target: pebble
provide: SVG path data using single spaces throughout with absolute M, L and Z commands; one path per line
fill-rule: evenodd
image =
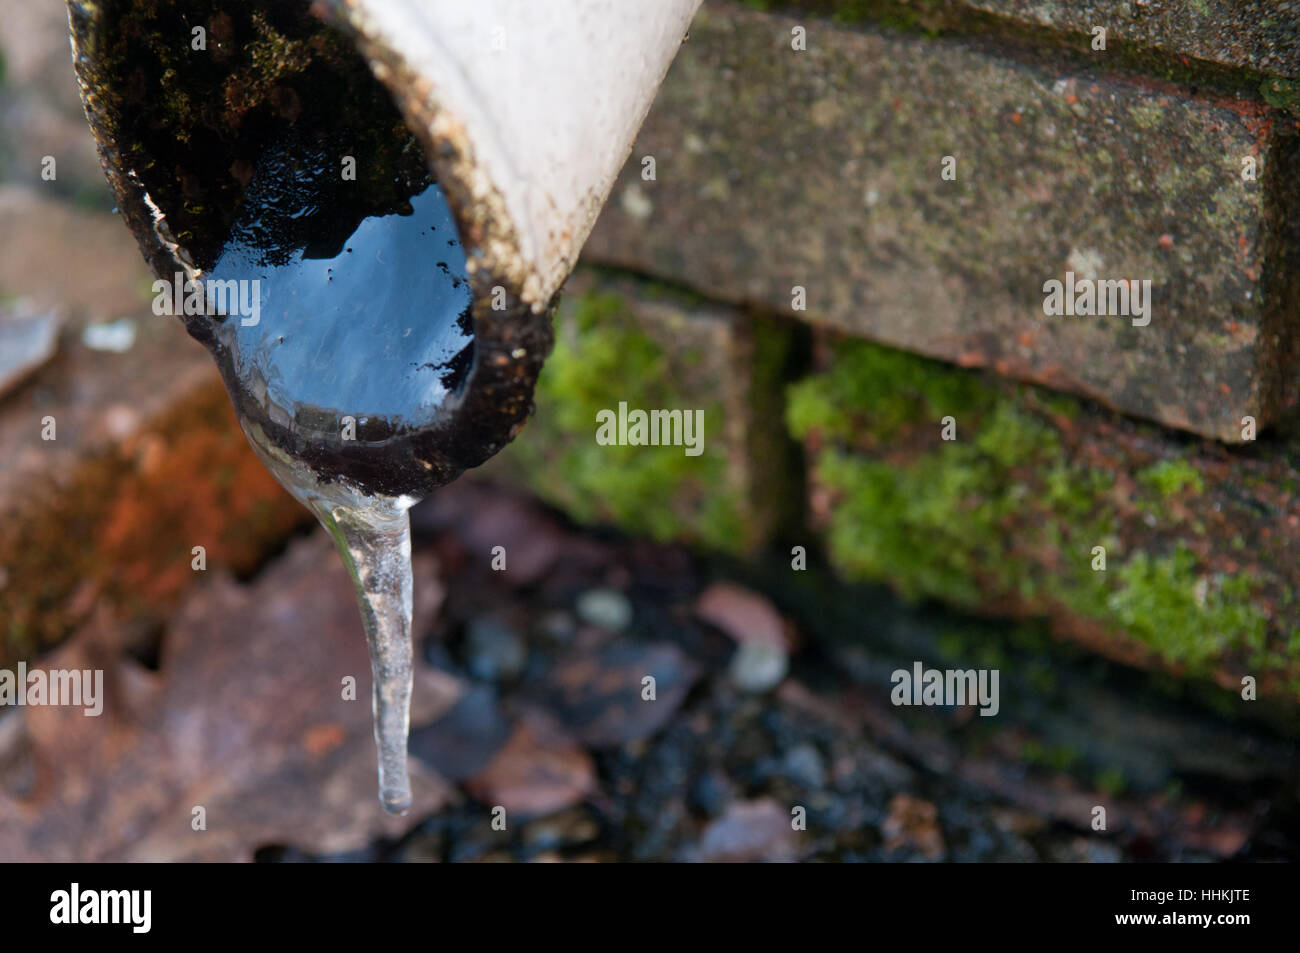
M 467 626 L 466 641 L 467 666 L 473 677 L 487 681 L 502 681 L 517 678 L 522 672 L 526 662 L 527 652 L 524 641 L 515 630 L 497 621 L 489 618 L 472 620 Z
M 783 762 L 784 773 L 807 790 L 814 791 L 822 790 L 826 784 L 826 770 L 823 758 L 814 746 L 808 744 L 801 744 L 788 751 Z
M 711 818 L 719 817 L 728 805 L 730 800 L 730 792 L 726 776 L 716 770 L 700 775 L 691 785 L 687 794 L 687 803 L 690 808 Z
M 774 688 L 786 677 L 789 662 L 787 654 L 771 646 L 757 642 L 746 642 L 738 647 L 731 659 L 728 669 L 730 680 L 742 691 L 761 694 Z
M 572 639 L 576 631 L 576 627 L 573 617 L 569 612 L 562 610 L 551 610 L 542 614 L 537 623 L 536 630 L 538 634 L 559 643 L 566 643 Z
M 129 318 L 122 318 L 115 321 L 89 325 L 84 328 L 82 334 L 82 344 L 93 350 L 115 353 L 124 353 L 131 350 L 135 342 L 137 329 L 135 321 Z
M 612 632 L 622 631 L 630 625 L 633 614 L 632 606 L 626 595 L 616 589 L 598 588 L 583 592 L 577 599 L 576 610 L 579 618 L 584 622 Z

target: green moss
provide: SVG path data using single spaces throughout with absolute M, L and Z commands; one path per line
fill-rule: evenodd
M 1140 128 L 1149 130 L 1159 127 L 1164 121 L 1165 117 L 1164 110 L 1158 106 L 1152 105 L 1142 105 L 1129 108 L 1129 114 L 1134 123 Z
M 1121 768 L 1113 766 L 1102 770 L 1097 775 L 1094 780 L 1095 785 L 1100 792 L 1111 797 L 1121 794 L 1129 785 L 1125 774 Z
M 944 4 L 935 0 L 860 0 L 814 0 L 803 5 L 826 10 L 834 22 L 845 24 L 856 24 L 873 21 L 886 28 L 903 32 L 919 33 L 932 39 L 941 34 L 933 15 L 935 11 L 944 12 Z M 948 24 L 950 18 L 944 17 L 940 22 Z
M 1163 500 L 1178 495 L 1188 488 L 1198 495 L 1204 491 L 1204 485 L 1200 472 L 1187 461 L 1180 459 L 1166 459 L 1146 468 L 1137 474 L 1138 481 L 1144 486 L 1152 490 Z
M 681 446 L 603 446 L 596 443 L 597 413 L 625 401 L 630 409 L 700 408 L 699 398 L 686 398 L 675 389 L 676 369 L 668 351 L 636 326 L 625 302 L 616 294 L 592 292 L 562 306 L 557 316 L 556 345 L 539 378 L 536 396 L 538 414 L 509 451 L 514 466 L 538 494 L 583 523 L 609 523 L 662 540 L 683 539 L 730 551 L 745 549 L 751 536 L 743 515 L 743 503 L 729 488 L 722 408 L 715 401 L 704 405 L 703 454 L 688 457 Z
M 899 350 L 856 342 L 838 350 L 833 373 L 801 382 L 789 389 L 787 419 L 791 431 L 800 439 L 815 431 L 830 439 L 846 440 L 862 432 L 863 421 L 870 419 L 872 436 L 886 441 L 895 436 L 903 424 L 915 421 L 919 412 L 932 417 L 937 434 L 941 417 L 951 414 L 959 419 L 968 412 L 976 413 L 991 407 L 995 395 L 971 374 L 934 373 L 937 363 Z
M 1085 496 L 1072 482 L 1075 474 L 1061 468 L 1056 434 L 1042 421 L 999 397 L 980 377 L 913 355 L 860 342 L 849 342 L 839 350 L 832 372 L 797 383 L 790 391 L 787 420 L 793 434 L 803 440 L 814 434 L 837 443 L 880 446 L 894 439 L 905 427 L 930 426 L 938 436 L 942 416 L 953 415 L 959 440 L 938 442 L 935 449 L 904 466 L 833 446 L 824 450 L 817 462 L 817 477 L 839 500 L 829 531 L 830 554 L 841 570 L 854 577 L 891 581 L 909 597 L 932 596 L 961 604 L 977 605 L 987 585 L 1011 585 L 1010 557 L 1004 525 L 1021 508 L 1027 487 L 1009 475 L 1010 468 L 1028 466 L 1056 467 L 1061 484 L 1055 492 L 1074 501 Z
M 982 551 L 974 536 L 988 534 L 994 511 L 975 500 L 979 475 L 935 457 L 906 469 L 833 451 L 825 451 L 817 462 L 819 480 L 841 498 L 828 531 L 829 552 L 836 567 L 848 577 L 890 581 L 909 597 L 933 596 L 964 605 L 977 605 L 982 594 L 974 569 Z M 915 483 L 926 482 L 929 493 L 916 492 Z
M 1289 111 L 1294 115 L 1300 116 L 1300 82 L 1285 79 L 1278 77 L 1269 77 L 1262 81 L 1259 88 L 1261 96 L 1271 106 Z
M 833 496 L 827 539 L 833 565 L 847 577 L 889 582 L 907 596 L 937 598 L 968 607 L 985 606 L 1011 596 L 1036 605 L 1055 605 L 1140 641 L 1164 659 L 1200 673 L 1228 653 L 1247 658 L 1260 654 L 1267 640 L 1267 615 L 1257 605 L 1260 581 L 1247 575 L 1228 576 L 1203 572 L 1194 553 L 1180 544 L 1171 552 L 1126 551 L 1116 535 L 1120 526 L 1131 528 L 1133 511 L 1163 516 L 1159 502 L 1175 494 L 1204 491 L 1201 474 L 1184 459 L 1163 460 L 1138 474 L 1139 494 L 1126 511 L 1113 499 L 1113 473 L 1080 463 L 1065 451 L 1050 417 L 1062 414 L 1061 398 L 1044 399 L 1036 388 L 994 382 L 979 374 L 858 340 L 838 345 L 832 367 L 791 387 L 786 421 L 795 437 L 820 443 L 815 478 Z M 949 412 L 957 419 L 957 441 L 939 440 L 939 417 Z M 1109 571 L 1092 571 L 1092 548 L 1106 546 Z M 1285 667 L 1287 660 L 1270 657 L 1272 666 Z
M 1066 773 L 1081 759 L 1080 751 L 1069 745 L 1048 745 L 1030 737 L 1021 744 L 1021 754 L 1024 761 L 1028 764 L 1044 768 L 1055 773 Z
M 1169 661 L 1184 663 L 1198 671 L 1228 650 L 1237 648 L 1262 649 L 1266 635 L 1267 617 L 1250 602 L 1253 586 L 1244 576 L 1210 577 L 1197 573 L 1195 556 L 1180 543 L 1172 554 L 1156 558 L 1140 552 L 1116 571 L 1120 587 L 1109 596 L 1107 607 L 1114 620 Z

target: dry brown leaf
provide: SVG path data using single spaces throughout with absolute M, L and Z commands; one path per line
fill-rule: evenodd
M 165 637 L 159 671 L 152 672 L 109 646 L 102 634 L 90 629 L 41 662 L 42 668 L 104 668 L 104 711 L 100 717 L 87 717 L 81 708 L 25 707 L 8 714 L 0 751 L 0 861 L 248 860 L 263 845 L 290 845 L 315 854 L 358 849 L 380 836 L 398 836 L 444 803 L 449 788 L 434 772 L 412 758 L 413 809 L 405 819 L 387 816 L 377 801 L 376 754 L 371 725 L 369 667 L 352 584 L 323 532 L 300 542 L 249 586 L 219 576 L 193 594 L 172 621 Z M 462 690 L 458 683 L 423 664 L 417 657 L 415 724 L 428 722 L 453 705 Z M 356 701 L 342 699 L 345 675 L 356 678 Z M 195 806 L 206 809 L 206 830 L 192 830 Z M 432 591 L 426 579 L 421 615 L 429 616 Z

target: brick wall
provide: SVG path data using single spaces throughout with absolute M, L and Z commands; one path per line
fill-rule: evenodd
M 662 341 L 687 340 L 723 323 L 722 352 L 784 316 L 788 343 L 813 339 L 812 357 L 728 366 L 702 394 L 695 383 L 660 398 L 667 406 L 728 400 L 709 447 L 739 473 L 766 467 L 721 431 L 732 424 L 771 447 L 797 444 L 803 473 L 765 487 L 803 504 L 794 520 L 774 520 L 771 505 L 741 521 L 768 541 L 822 548 L 844 577 L 887 582 L 906 594 L 1002 615 L 1047 615 L 1057 631 L 1122 660 L 1211 676 L 1232 687 L 1247 673 L 1295 694 L 1300 638 L 1297 484 L 1300 455 L 1294 364 L 1297 124 L 1291 110 L 1300 4 L 979 2 L 704 4 L 584 253 L 586 261 L 667 281 L 694 296 L 695 331 L 664 329 L 661 315 L 607 272 L 587 275 L 565 308 L 590 307 L 592 294 L 619 315 L 604 326 Z M 504 459 L 537 459 L 561 420 L 587 449 L 595 426 L 581 400 L 581 340 L 561 333 L 532 431 Z M 1149 280 L 1150 322 L 1122 315 L 1046 316 L 1044 282 L 1083 278 Z M 534 466 L 533 488 L 578 516 L 648 530 L 611 491 L 559 478 L 564 469 Z M 684 469 L 679 500 L 652 531 L 753 552 L 757 536 L 713 532 L 698 503 L 701 465 Z M 738 392 L 769 398 L 777 387 L 783 410 L 735 399 Z M 610 400 L 628 388 L 591 363 Z M 673 499 L 672 478 L 659 470 L 655 499 Z M 742 513 L 754 497 L 722 490 Z M 1094 49 L 1093 26 L 1106 28 L 1106 49 Z M 607 483 L 632 471 L 608 467 Z

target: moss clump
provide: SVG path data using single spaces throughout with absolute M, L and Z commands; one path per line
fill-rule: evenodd
M 1300 82 L 1276 77 L 1268 77 L 1262 81 L 1259 88 L 1261 96 L 1271 106 L 1288 111 L 1300 118 Z
M 1132 121 L 1140 128 L 1148 130 L 1158 128 L 1165 120 L 1165 112 L 1159 106 L 1151 105 L 1132 106 L 1129 111 Z
M 1121 795 L 1128 786 L 1128 780 L 1122 768 L 1112 766 L 1098 772 L 1093 782 L 1099 791 L 1108 796 L 1113 797 Z
M 833 449 L 824 450 L 817 463 L 817 477 L 839 500 L 829 530 L 830 555 L 850 576 L 889 581 L 910 597 L 930 596 L 974 608 L 987 602 L 991 594 L 1015 594 L 1030 599 L 1044 588 L 1036 572 L 1024 572 L 1025 549 L 1065 549 L 1069 544 L 1058 536 L 1063 525 L 1092 518 L 1093 500 L 1109 487 L 1109 477 L 1062 464 L 1054 434 L 1028 416 L 1003 405 L 989 413 L 987 428 L 968 441 L 941 442 L 934 450 L 900 466 L 887 455 L 882 460 Z M 1053 522 L 1027 530 L 1018 540 L 1013 530 L 1036 495 L 1053 509 Z M 1012 471 L 1046 474 L 1041 491 Z
M 937 363 L 892 349 L 851 341 L 837 350 L 835 365 L 831 372 L 796 384 L 789 390 L 787 420 L 790 428 L 800 439 L 813 432 L 833 440 L 850 440 L 863 435 L 882 442 L 894 438 L 904 426 L 914 423 L 920 415 L 929 415 L 935 422 L 936 434 L 941 416 L 986 411 L 995 404 L 995 396 L 976 375 L 956 373 L 935 373 Z M 869 422 L 869 432 L 862 429 Z
M 744 515 L 743 497 L 729 485 L 722 407 L 713 401 L 702 405 L 698 394 L 685 395 L 673 387 L 692 356 L 688 349 L 674 355 L 634 323 L 630 309 L 619 295 L 594 290 L 561 305 L 556 320 L 556 347 L 540 374 L 536 393 L 537 415 L 508 451 L 509 467 L 545 499 L 584 523 L 609 523 L 662 540 L 680 539 L 730 551 L 746 549 L 751 537 Z M 630 409 L 704 409 L 703 453 L 687 457 L 682 446 L 606 446 L 596 443 L 597 413 L 607 409 L 617 413 L 621 401 Z
M 1174 494 L 1205 491 L 1201 474 L 1189 462 L 1175 457 L 1141 471 L 1135 499 L 1117 490 L 1112 469 L 1082 462 L 1079 448 L 1067 445 L 1052 419 L 1061 417 L 1063 398 L 859 340 L 840 343 L 831 368 L 791 387 L 786 420 L 793 435 L 821 448 L 816 460 L 816 481 L 834 497 L 827 531 L 831 560 L 845 576 L 888 582 L 908 596 L 936 598 L 970 607 L 1018 605 L 1037 612 L 1063 609 L 1140 641 L 1163 659 L 1201 673 L 1226 655 L 1263 659 L 1269 618 L 1257 604 L 1260 583 L 1249 574 L 1209 573 L 1180 541 L 1169 552 L 1174 520 L 1159 503 Z M 1093 570 L 1093 547 L 1105 546 L 1111 562 L 1107 572 Z M 957 440 L 941 440 L 941 417 L 954 416 Z M 1274 653 L 1267 663 L 1286 664 Z
M 1067 773 L 1081 760 L 1081 753 L 1074 746 L 1063 744 L 1048 745 L 1031 738 L 1023 742 L 1020 749 L 1023 760 L 1028 764 L 1044 768 L 1055 773 Z
M 817 460 L 817 478 L 839 498 L 829 529 L 830 552 L 839 569 L 853 577 L 890 581 L 910 597 L 932 596 L 971 607 L 983 603 L 987 589 L 1014 585 L 1007 525 L 1021 507 L 1026 487 L 1007 476 L 1013 466 L 1054 470 L 1063 483 L 1053 491 L 1068 501 L 1085 497 L 1071 486 L 1073 474 L 1060 468 L 1058 437 L 1043 421 L 1004 400 L 977 375 L 948 369 L 927 359 L 862 342 L 849 342 L 839 350 L 832 372 L 797 383 L 789 393 L 788 425 L 798 439 L 814 435 L 848 447 L 828 446 Z M 900 465 L 886 449 L 892 441 L 919 438 L 934 448 Z M 954 416 L 958 440 L 941 440 L 942 417 Z M 879 455 L 862 455 L 857 450 L 880 450 Z M 932 439 L 916 432 L 929 427 Z
M 1157 494 L 1163 500 L 1177 495 L 1189 488 L 1196 494 L 1204 492 L 1204 485 L 1200 472 L 1187 461 L 1180 459 L 1170 459 L 1161 461 L 1141 471 L 1137 476 L 1140 483 Z
M 1233 648 L 1262 649 L 1266 638 L 1267 617 L 1250 602 L 1253 588 L 1247 578 L 1203 575 L 1197 571 L 1195 556 L 1180 543 L 1171 554 L 1157 558 L 1138 552 L 1116 572 L 1120 585 L 1109 597 L 1106 607 L 1114 620 L 1169 661 L 1183 663 L 1193 670 L 1201 670 L 1223 653 Z

